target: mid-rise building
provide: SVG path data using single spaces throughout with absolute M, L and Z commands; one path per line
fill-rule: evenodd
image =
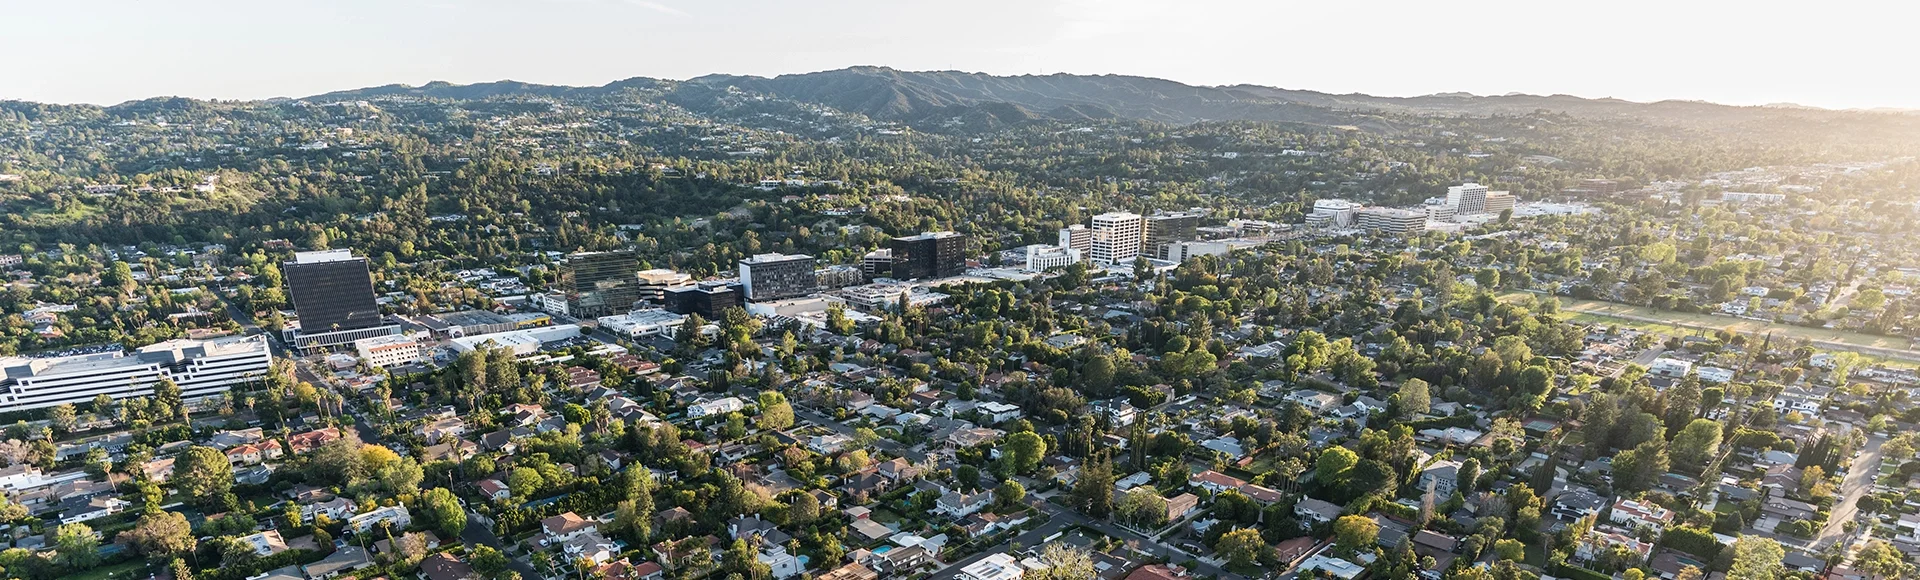
M 1177 241 L 1163 245 L 1162 261 L 1183 262 L 1193 257 L 1205 255 L 1223 256 L 1229 254 L 1230 248 L 1227 243 L 1215 241 Z
M 836 265 L 816 270 L 815 276 L 821 287 L 828 289 L 835 289 L 865 283 L 867 278 L 863 268 L 849 265 Z
M 1509 192 L 1501 191 L 1489 192 L 1485 198 L 1483 212 L 1489 214 L 1499 214 L 1513 209 L 1517 203 L 1514 198 Z
M 954 232 L 928 232 L 912 236 L 896 237 L 890 241 L 892 277 L 903 280 L 955 277 L 965 273 L 967 236 Z
M 632 251 L 573 253 L 560 268 L 560 289 L 567 297 L 569 315 L 582 318 L 597 317 L 629 311 L 641 300 L 642 293 L 636 256 Z
M 1429 203 L 1423 206 L 1429 220 L 1447 222 L 1454 221 L 1457 215 L 1457 207 L 1440 203 Z
M 1069 247 L 1035 244 L 1024 247 L 1026 271 L 1037 272 L 1069 266 L 1080 262 L 1082 255 L 1080 251 Z
M 1083 255 L 1092 250 L 1093 231 L 1083 224 L 1074 224 L 1060 230 L 1058 245 L 1064 247 L 1080 251 Z
M 747 301 L 767 301 L 802 296 L 815 292 L 819 286 L 815 273 L 815 258 L 807 255 L 787 255 L 775 253 L 767 253 L 740 260 L 738 265 L 739 277 L 744 296 Z
M 1454 206 L 1458 215 L 1476 215 L 1485 213 L 1486 201 L 1488 190 L 1486 186 L 1471 182 L 1467 182 L 1461 185 L 1449 187 L 1445 205 Z
M 299 323 L 292 336 L 296 347 L 303 351 L 323 350 L 350 344 L 356 340 L 399 333 L 399 326 L 387 322 L 380 312 L 374 291 L 367 259 L 343 249 L 295 253 L 295 260 L 283 264 L 282 269 Z
M 183 399 L 194 399 L 227 392 L 232 386 L 260 381 L 271 371 L 273 359 L 264 334 L 204 340 L 177 339 L 146 346 L 129 353 L 109 352 L 54 358 L 0 357 L 0 413 L 88 402 L 102 394 L 118 399 L 151 396 L 154 384 L 167 379 L 179 387 Z
M 1197 239 L 1197 230 L 1202 214 L 1194 212 L 1158 212 L 1145 218 L 1142 253 L 1154 258 L 1166 260 L 1166 246 L 1174 242 L 1191 241 Z
M 419 342 L 401 335 L 389 335 L 358 340 L 354 342 L 355 349 L 361 359 L 371 366 L 385 368 L 417 363 L 423 360 L 425 351 Z
M 1128 212 L 1110 212 L 1093 216 L 1091 223 L 1092 237 L 1091 250 L 1087 256 L 1094 262 L 1104 265 L 1121 265 L 1130 264 L 1141 255 L 1144 233 L 1144 220 L 1141 215 Z
M 741 294 L 733 284 L 725 282 L 702 282 L 695 285 L 668 289 L 666 293 L 666 310 L 678 314 L 697 314 L 710 320 L 716 319 L 720 314 L 729 308 L 738 307 L 743 304 Z
M 1355 216 L 1360 206 L 1344 199 L 1322 199 L 1316 201 L 1311 212 L 1306 217 L 1306 224 L 1312 227 L 1325 228 L 1348 228 L 1353 227 Z
M 1357 225 L 1362 229 L 1379 233 L 1395 235 L 1416 234 L 1427 230 L 1427 212 L 1392 208 L 1368 208 L 1357 212 Z
M 664 304 L 666 289 L 683 286 L 691 284 L 691 276 L 687 274 L 668 269 L 650 269 L 637 272 L 636 277 L 639 284 L 639 300 L 657 304 Z
M 871 281 L 880 278 L 890 277 L 892 273 L 893 254 L 891 249 L 883 248 L 868 253 L 863 256 L 861 262 L 861 270 L 865 281 Z

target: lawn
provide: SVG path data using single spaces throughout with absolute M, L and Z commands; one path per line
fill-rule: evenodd
M 1911 361 L 1920 361 L 1920 352 L 1915 352 L 1907 339 L 1828 329 L 1814 328 L 1733 317 L 1659 310 L 1654 308 L 1594 300 L 1579 300 L 1560 297 L 1560 317 L 1573 322 L 1611 324 L 1677 336 L 1693 335 L 1705 331 L 1723 330 L 1750 336 L 1774 336 L 1812 341 L 1820 348 L 1855 350 L 1868 355 L 1891 356 Z M 1502 297 L 1508 299 L 1533 295 L 1520 292 L 1511 292 Z
M 145 560 L 136 559 L 131 561 L 97 568 L 83 572 L 64 576 L 63 580 L 111 580 L 141 578 L 148 577 Z
M 884 524 L 894 524 L 901 523 L 904 519 L 902 516 L 890 510 L 884 509 L 870 511 L 869 518 L 877 522 Z

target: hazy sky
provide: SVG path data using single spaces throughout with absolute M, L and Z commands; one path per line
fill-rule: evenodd
M 380 84 L 513 80 L 592 86 L 634 76 L 680 79 L 712 73 L 774 75 L 872 64 L 912 70 L 952 69 L 1000 74 L 1113 73 L 1161 77 L 1193 84 L 1256 84 L 1331 92 L 1405 96 L 1442 92 L 1566 94 L 1639 100 L 1695 99 L 1737 104 L 1794 103 L 1831 107 L 1920 107 L 1920 49 L 1911 41 L 1920 3 L 1885 0 L 1768 1 L 1620 0 L 1589 2 L 1398 0 L 1182 0 L 353 0 L 0 0 L 0 98 L 108 104 L 161 95 L 235 99 L 298 96 Z

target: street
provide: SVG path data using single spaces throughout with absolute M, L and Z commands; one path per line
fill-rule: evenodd
M 1870 437 L 1861 452 L 1857 454 L 1848 467 L 1847 474 L 1838 491 L 1839 495 L 1825 526 L 1815 537 L 1811 545 L 1817 552 L 1838 541 L 1845 535 L 1844 524 L 1854 520 L 1858 500 L 1871 490 L 1881 456 L 1881 448 L 1888 438 L 1876 434 Z

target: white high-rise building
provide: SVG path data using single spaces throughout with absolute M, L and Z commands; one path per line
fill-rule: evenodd
M 1489 190 L 1486 186 L 1471 182 L 1467 182 L 1461 185 L 1449 187 L 1445 205 L 1454 206 L 1458 215 L 1474 215 L 1485 213 L 1486 199 Z
M 1122 265 L 1129 264 L 1139 257 L 1144 239 L 1144 218 L 1139 214 L 1128 212 L 1108 212 L 1093 217 L 1091 221 L 1092 238 L 1091 249 L 1088 256 L 1092 261 L 1105 265 Z

